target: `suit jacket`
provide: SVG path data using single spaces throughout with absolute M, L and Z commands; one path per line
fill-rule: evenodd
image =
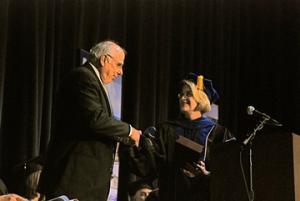
M 82 201 L 106 201 L 109 191 L 111 174 L 113 165 L 116 140 L 129 139 L 130 126 L 127 123 L 114 119 L 106 93 L 91 65 L 88 65 L 71 70 L 71 72 L 61 84 L 60 90 L 58 94 L 57 101 L 54 112 L 54 117 L 51 137 L 45 164 L 40 180 L 39 191 L 44 194 L 48 199 L 62 195 L 66 195 L 71 198 L 76 198 Z

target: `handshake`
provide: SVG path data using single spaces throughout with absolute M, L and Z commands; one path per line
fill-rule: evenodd
M 129 136 L 127 137 L 115 137 L 115 140 L 129 146 L 134 146 L 139 147 L 141 143 L 142 144 L 143 144 L 145 140 L 145 138 L 155 139 L 156 133 L 156 128 L 154 127 L 148 127 L 142 134 L 141 130 L 138 130 L 132 127 L 131 128 L 131 132 Z

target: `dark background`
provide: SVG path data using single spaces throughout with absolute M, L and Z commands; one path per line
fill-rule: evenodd
M 256 122 L 255 118 L 247 116 L 245 112 L 247 105 L 252 105 L 284 124 L 284 131 L 300 133 L 300 105 L 300 67 L 299 63 L 300 49 L 300 0 L 138 0 L 0 0 L 0 176 L 9 182 L 11 168 L 17 164 L 44 153 L 49 140 L 51 128 L 52 104 L 61 79 L 70 69 L 75 68 L 78 62 L 78 48 L 87 49 L 103 39 L 111 39 L 119 42 L 128 52 L 125 63 L 123 82 L 122 118 L 136 127 L 143 129 L 158 122 L 176 117 L 178 112 L 176 90 L 179 80 L 188 72 L 200 73 L 213 80 L 214 84 L 220 95 L 219 107 L 220 123 L 228 127 L 240 139 L 244 139 L 247 133 L 251 132 Z M 282 147 L 279 149 L 289 149 L 289 147 Z

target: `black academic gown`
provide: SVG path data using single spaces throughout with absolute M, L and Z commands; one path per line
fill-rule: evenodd
M 158 167 L 159 175 L 158 173 L 159 189 L 159 200 L 162 201 L 209 201 L 210 194 L 209 193 L 209 176 L 201 175 L 191 178 L 186 175 L 183 171 L 184 167 L 182 165 L 187 158 L 183 158 L 180 152 L 177 152 L 176 142 L 177 136 L 173 134 L 175 134 L 178 127 L 183 126 L 175 122 L 167 122 L 159 125 L 158 130 L 159 143 L 161 152 L 161 162 L 157 163 L 161 165 Z M 211 129 L 209 135 L 207 135 L 207 143 L 205 147 L 206 154 L 205 161 L 207 169 L 209 169 L 210 151 L 211 153 L 212 149 L 220 143 L 223 143 L 229 140 L 234 138 L 228 129 L 216 123 Z
M 182 169 L 186 169 L 186 164 L 191 164 L 195 158 L 195 162 L 199 160 L 204 160 L 203 155 L 205 150 L 205 161 L 207 169 L 209 170 L 209 164 L 211 152 L 218 146 L 225 142 L 235 139 L 228 129 L 218 124 L 214 123 L 207 131 L 208 132 L 205 139 L 205 143 L 201 144 L 204 148 L 202 154 L 196 154 L 190 157 L 182 152 L 176 142 L 178 135 L 178 129 L 184 132 L 195 131 L 199 131 L 199 127 L 195 128 L 188 127 L 176 121 L 167 121 L 156 126 L 157 130 L 155 139 L 151 139 L 151 143 L 147 143 L 147 139 L 143 138 L 141 141 L 142 147 L 140 151 L 131 150 L 131 159 L 132 169 L 137 175 L 142 177 L 146 176 L 157 177 L 158 179 L 159 191 L 157 200 L 162 201 L 209 201 L 210 195 L 210 186 L 209 182 L 210 180 L 209 176 L 205 176 L 200 174 L 192 178 L 187 176 Z
M 104 89 L 90 64 L 74 69 L 61 84 L 61 88 L 58 95 L 58 100 L 54 112 L 54 124 L 52 128 L 52 134 L 46 159 L 46 163 L 41 176 L 39 190 L 41 193 L 46 195 L 47 199 L 62 195 L 66 195 L 70 198 L 76 198 L 82 201 L 106 201 L 109 192 L 111 175 L 114 159 L 114 154 L 117 141 L 124 139 L 129 140 L 128 136 L 130 131 L 130 127 L 127 123 L 114 119 L 112 113 L 107 96 Z

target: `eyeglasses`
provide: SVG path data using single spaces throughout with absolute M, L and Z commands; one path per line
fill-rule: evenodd
M 116 64 L 119 68 L 123 68 L 123 66 L 124 64 L 120 62 L 117 61 L 114 57 L 109 54 L 106 54 L 106 56 L 110 57 Z
M 193 97 L 193 95 L 192 91 L 185 91 L 187 92 L 182 92 L 178 93 L 178 98 L 187 97 L 185 98 Z

